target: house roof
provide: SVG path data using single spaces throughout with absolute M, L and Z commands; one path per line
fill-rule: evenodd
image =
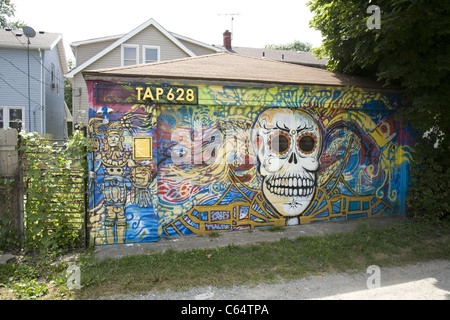
M 39 49 L 44 50 L 53 50 L 57 45 L 59 56 L 63 70 L 63 74 L 68 72 L 67 61 L 63 44 L 63 38 L 61 33 L 54 33 L 46 32 L 44 33 L 37 33 L 35 37 L 30 39 L 30 43 L 29 47 L 31 50 L 35 50 Z M 17 30 L 7 31 L 3 29 L 0 29 L 0 47 L 4 48 L 23 49 L 28 49 L 27 38 L 23 34 L 22 30 Z
M 167 79 L 211 81 L 224 81 L 297 85 L 352 86 L 379 89 L 384 88 L 380 83 L 363 78 L 331 72 L 324 69 L 295 64 L 291 64 L 272 60 L 256 58 L 230 53 L 217 53 L 201 56 L 154 63 L 82 72 L 87 79 L 95 79 L 117 77 L 122 77 Z
M 70 43 L 70 47 L 73 48 L 75 48 L 81 45 L 96 43 L 113 40 L 117 40 L 124 36 L 126 34 L 118 34 L 120 35 L 115 35 L 97 38 L 89 39 L 85 40 L 77 41 Z
M 69 45 L 73 48 L 75 48 L 81 45 L 104 42 L 105 41 L 117 40 L 126 35 L 127 34 L 118 34 L 120 35 L 115 35 L 97 38 L 84 40 L 73 42 Z M 205 47 L 217 52 L 221 52 L 224 50 L 221 48 L 219 48 L 213 45 L 209 45 L 200 41 L 190 38 L 173 32 L 167 31 L 170 33 L 177 39 L 185 41 Z
M 90 66 L 90 65 L 128 40 L 148 27 L 153 26 L 156 28 L 181 49 L 191 57 L 196 56 L 196 54 L 186 47 L 180 40 L 182 40 L 198 44 L 202 44 L 203 46 L 207 46 L 215 50 L 216 48 L 207 45 L 192 39 L 179 35 L 170 32 L 165 29 L 160 25 L 153 19 L 149 19 L 149 20 L 139 26 L 127 34 L 111 36 L 101 38 L 85 40 L 76 42 L 71 44 L 72 48 L 80 45 L 111 40 L 117 40 L 106 48 L 79 66 L 75 68 L 65 76 L 71 79 L 76 74 Z
M 27 49 L 27 38 L 23 34 L 22 30 L 18 29 L 18 30 L 7 31 L 3 29 L 0 29 L 0 47 L 19 48 L 23 49 Z M 52 50 L 58 43 L 62 39 L 62 35 L 59 33 L 50 33 L 46 32 L 42 34 L 38 32 L 35 37 L 30 39 L 30 49 Z
M 195 44 L 212 50 L 216 52 L 222 52 L 222 48 L 218 48 L 213 45 L 209 45 L 200 41 L 172 32 L 170 32 L 173 36 L 180 40 L 181 40 Z
M 238 47 L 233 46 L 231 49 L 223 48 L 223 50 L 232 53 L 236 53 L 241 55 L 253 57 L 258 58 L 263 58 L 267 59 L 280 61 L 284 62 L 300 64 L 310 66 L 326 68 L 327 58 L 317 59 L 316 56 L 311 52 L 306 52 L 287 50 L 272 49 L 262 48 Z

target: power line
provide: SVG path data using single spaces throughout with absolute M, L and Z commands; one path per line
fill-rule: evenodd
M 12 89 L 22 96 L 28 99 L 29 97 L 18 90 L 7 81 L 3 78 L 3 74 L 0 74 L 0 80 L 1 80 Z M 31 101 L 41 108 L 43 108 L 43 107 L 40 102 L 37 102 L 31 99 L 29 100 Z
M 11 30 L 9 30 L 15 37 L 22 46 L 27 50 L 28 72 L 26 73 L 21 69 L 9 60 L 3 57 L 0 57 L 4 60 L 8 62 L 15 68 L 23 73 L 27 75 L 28 83 L 28 97 L 14 87 L 1 76 L 0 79 L 12 89 L 20 95 L 28 99 L 28 104 L 28 113 L 27 111 L 29 121 L 28 122 L 31 129 L 31 102 L 38 106 L 42 113 L 44 111 L 44 107 L 42 104 L 35 101 L 31 98 L 31 89 L 30 80 L 31 78 L 41 84 L 41 91 L 40 89 L 41 101 L 42 99 L 43 91 L 42 84 L 44 85 L 46 90 L 47 84 L 43 81 L 34 77 L 30 73 L 30 38 L 33 38 L 36 34 L 34 30 L 30 27 L 23 27 L 24 34 L 27 38 L 27 44 L 22 43 L 16 34 Z M 42 54 L 41 59 L 37 59 L 33 54 L 31 54 L 32 58 L 39 64 L 41 71 L 41 77 L 42 79 L 43 72 L 47 71 L 51 78 L 52 86 L 55 82 L 57 86 L 56 88 L 57 92 L 54 96 L 59 103 L 63 102 L 63 109 L 65 104 L 64 87 L 64 81 L 61 81 L 57 72 L 56 75 L 52 63 L 52 70 L 49 70 L 42 62 Z M 41 129 L 44 133 L 44 128 L 43 115 L 41 117 Z M 62 70 L 60 72 L 58 67 L 58 71 L 60 75 L 64 76 Z M 36 118 L 34 118 L 35 127 L 37 130 Z M 60 94 L 60 88 L 61 88 L 63 95 Z M 47 75 L 43 78 L 46 79 Z M 61 69 L 63 66 L 61 63 Z
M 17 66 L 12 62 L 8 59 L 0 55 L 0 58 L 11 64 L 12 66 L 24 74 L 28 76 L 28 73 L 24 71 L 19 67 Z M 38 79 L 34 77 L 30 74 L 30 78 L 31 78 L 36 81 L 41 83 L 45 84 L 45 82 L 40 80 L 41 79 Z
M 7 75 L 0 73 L 1 76 L 3 76 L 3 78 L 11 84 L 12 83 L 18 87 L 22 86 L 23 84 L 22 82 L 18 82 L 18 81 L 12 78 Z M 34 92 L 32 93 L 40 93 L 40 90 L 38 89 L 34 86 L 34 87 L 30 89 Z
M 64 76 L 61 69 L 61 73 L 62 77 L 61 79 L 55 75 L 53 71 L 48 69 L 44 64 L 32 54 L 31 55 L 31 56 L 43 69 L 49 73 L 50 77 L 55 77 L 56 81 L 60 82 L 59 85 L 60 88 L 64 88 Z M 15 34 L 13 30 L 9 30 L 15 37 L 22 46 L 28 51 L 30 42 L 29 43 L 29 39 L 27 36 L 28 42 L 28 44 L 26 44 L 22 43 L 16 33 Z M 37 81 L 46 85 L 46 83 L 45 82 L 35 78 L 29 74 L 27 73 L 25 74 L 29 75 L 33 80 Z M 22 72 L 26 73 L 18 67 L 16 66 L 10 61 L 3 57 L 2 58 L 7 61 L 11 64 L 16 68 Z M 59 97 L 64 101 L 65 101 L 64 97 L 60 97 L 62 96 L 60 94 Z
M 52 71 L 46 68 L 46 66 L 42 64 L 40 60 L 39 60 L 33 55 L 30 56 L 39 63 L 43 68 L 45 70 L 50 73 L 51 76 L 52 72 Z M 28 49 L 27 45 L 21 42 L 18 36 L 11 30 L 10 32 L 12 33 L 22 46 L 26 49 Z
M 25 75 L 28 76 L 35 81 L 46 86 L 47 84 L 46 82 L 36 78 L 30 74 L 30 75 L 12 62 L 8 59 L 0 55 L 0 59 L 2 59 L 10 64 L 15 68 Z M 64 85 L 64 81 L 63 81 L 57 77 L 56 76 L 56 81 L 59 81 L 60 83 L 60 87 L 63 87 Z M 65 102 L 64 96 L 60 94 L 59 94 L 55 97 L 58 99 L 60 99 Z M 36 90 L 36 91 L 38 90 L 34 89 L 32 90 Z

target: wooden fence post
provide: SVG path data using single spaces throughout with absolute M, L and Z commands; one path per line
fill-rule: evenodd
M 0 221 L 7 217 L 11 217 L 11 222 L 9 225 L 15 229 L 21 237 L 23 234 L 23 191 L 20 170 L 20 165 L 18 147 L 18 131 L 15 129 L 0 129 L 0 179 L 2 180 L 1 187 L 1 191 L 6 201 L 0 201 Z M 11 183 L 4 184 L 8 179 Z

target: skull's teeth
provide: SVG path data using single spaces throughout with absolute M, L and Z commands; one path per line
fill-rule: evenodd
M 278 187 L 283 187 L 306 188 L 314 186 L 314 181 L 310 179 L 305 179 L 293 177 L 289 178 L 276 178 L 268 181 L 267 184 L 268 182 L 271 186 Z
M 304 179 L 297 177 L 292 177 L 288 178 L 277 178 L 267 181 L 267 184 L 269 191 L 275 194 L 285 196 L 306 196 L 311 194 L 314 190 L 314 181 L 310 179 Z
M 314 181 L 310 179 L 294 177 L 289 177 L 291 178 L 275 178 L 267 181 L 268 184 L 275 187 L 285 187 L 304 188 L 313 187 L 314 185 Z
M 273 187 L 269 187 L 270 192 L 281 196 L 305 196 L 309 195 L 313 192 L 314 188 L 293 188 Z

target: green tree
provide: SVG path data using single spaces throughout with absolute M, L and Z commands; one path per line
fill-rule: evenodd
M 10 1 L 12 0 L 0 0 L 0 28 L 21 28 L 25 26 L 25 23 L 18 21 L 13 22 L 8 20 L 8 18 L 13 17 L 14 17 L 15 11 L 15 5 Z
M 449 215 L 450 198 L 447 193 L 450 188 L 450 160 L 448 156 L 450 149 L 449 138 L 450 110 L 448 103 L 450 96 L 450 2 L 434 0 L 379 0 L 375 1 L 312 0 L 308 4 L 314 16 L 309 25 L 321 31 L 324 38 L 322 46 L 314 51 L 319 57 L 328 57 L 328 68 L 333 71 L 355 74 L 377 79 L 387 84 L 395 84 L 403 87 L 404 105 L 398 112 L 397 116 L 401 119 L 409 120 L 417 131 L 416 140 L 416 162 L 417 166 L 413 166 L 411 174 L 413 184 L 409 191 L 408 198 L 409 210 L 415 217 L 432 218 L 442 218 Z M 380 10 L 381 23 L 379 29 L 368 27 L 367 21 L 372 18 L 373 12 L 366 12 L 370 4 L 376 4 Z
M 266 45 L 265 48 L 268 49 L 286 50 L 295 51 L 309 52 L 313 50 L 313 45 L 307 42 L 303 42 L 296 40 L 292 43 L 275 45 Z

